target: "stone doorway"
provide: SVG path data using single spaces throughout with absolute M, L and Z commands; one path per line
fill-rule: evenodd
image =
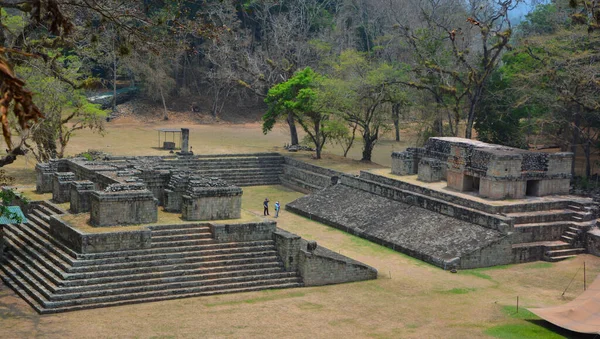
M 526 196 L 539 196 L 540 182 L 540 180 L 527 180 L 526 185 Z

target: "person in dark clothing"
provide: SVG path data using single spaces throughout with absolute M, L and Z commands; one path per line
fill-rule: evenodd
M 269 201 L 266 197 L 263 203 L 264 211 L 264 216 L 268 216 L 269 214 L 269 209 L 268 205 Z

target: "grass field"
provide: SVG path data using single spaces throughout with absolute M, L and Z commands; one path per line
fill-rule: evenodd
M 277 220 L 278 226 L 340 253 L 373 266 L 379 271 L 379 279 L 371 281 L 338 285 L 234 294 L 150 303 L 51 315 L 39 316 L 10 289 L 0 284 L 0 338 L 195 338 L 199 337 L 272 338 L 286 337 L 325 338 L 559 338 L 575 336 L 538 319 L 524 308 L 562 304 L 577 297 L 583 290 L 581 267 L 585 261 L 589 283 L 600 273 L 600 258 L 589 255 L 581 255 L 574 259 L 556 263 L 540 262 L 461 271 L 455 274 L 283 210 Z M 194 153 L 250 152 L 276 150 L 289 140 L 285 131 L 280 129 L 266 136 L 261 133 L 259 125 L 194 125 L 190 127 Z M 71 155 L 92 148 L 119 154 L 163 154 L 156 147 L 156 124 L 125 123 L 119 126 L 109 125 L 108 133 L 104 138 L 83 132 L 74 138 L 70 147 Z M 244 187 L 242 207 L 245 215 L 254 217 L 262 215 L 262 202 L 266 196 L 272 201 L 278 200 L 284 205 L 302 195 L 281 186 Z M 30 190 L 34 182 L 33 161 L 23 159 L 7 170 L 25 190 Z M 374 166 L 329 155 L 322 163 L 334 168 L 350 172 Z M 377 146 L 375 160 L 389 165 L 389 152 L 408 145 L 385 141 Z M 520 300 L 519 314 L 515 311 L 517 296 Z M 359 144 L 353 154 L 357 157 L 361 149 Z M 563 292 L 573 278 L 573 282 L 562 297 Z

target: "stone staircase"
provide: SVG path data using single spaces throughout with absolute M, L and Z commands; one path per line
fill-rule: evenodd
M 34 205 L 25 224 L 5 225 L 5 235 L 10 248 L 6 261 L 0 265 L 0 278 L 18 293 L 39 313 L 51 313 L 179 298 L 303 286 L 302 279 L 294 272 L 286 272 L 272 240 L 229 243 L 217 243 L 213 241 L 209 228 L 205 226 L 191 225 L 157 226 L 151 227 L 152 244 L 150 249 L 88 254 L 77 254 L 54 239 L 48 232 L 49 215 L 59 213 L 47 205 Z
M 546 261 L 554 262 L 574 257 L 578 254 L 583 253 L 586 251 L 581 242 L 581 235 L 587 230 L 596 225 L 595 214 L 589 207 L 577 204 L 572 204 L 563 209 L 554 209 L 535 211 L 504 213 L 515 220 L 515 230 L 516 236 L 521 236 L 520 240 L 513 244 L 513 249 L 529 249 L 532 253 L 541 252 L 537 255 L 533 255 L 532 258 L 539 257 Z
M 188 167 L 193 170 L 195 174 L 207 177 L 217 177 L 237 186 L 275 185 L 280 184 L 279 178 L 283 171 L 284 158 L 280 155 L 276 153 L 267 153 L 263 154 L 255 154 L 217 157 L 209 156 L 196 157 L 188 159 L 182 158 L 174 160 L 164 160 L 164 164 L 169 164 Z

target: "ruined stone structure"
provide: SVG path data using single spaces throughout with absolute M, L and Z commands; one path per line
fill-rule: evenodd
M 27 223 L 5 225 L 5 239 L 10 249 L 6 262 L 0 264 L 0 278 L 20 295 L 39 313 L 51 313 L 187 297 L 291 287 L 312 286 L 375 279 L 378 271 L 371 267 L 320 247 L 307 251 L 307 242 L 296 235 L 277 229 L 275 221 L 243 222 L 234 219 L 240 217 L 242 189 L 238 185 L 277 184 L 283 172 L 284 157 L 274 154 L 247 155 L 115 158 L 92 162 L 81 159 L 66 159 L 37 166 L 37 191 L 52 192 L 54 201 L 70 203 L 70 211 L 76 213 L 90 213 L 89 221 L 96 231 L 90 232 L 69 223 L 68 212 L 49 201 L 33 202 L 27 210 Z M 157 209 L 160 204 L 168 211 L 182 212 L 182 219 L 199 221 L 171 225 L 157 223 Z M 139 224 L 130 228 L 104 226 Z M 230 219 L 228 223 L 208 221 L 214 219 Z
M 185 220 L 214 220 L 233 219 L 240 218 L 241 212 L 241 205 L 242 189 L 228 184 L 224 181 L 216 178 L 197 178 L 189 180 L 185 194 L 182 197 L 182 218 Z
M 507 184 L 504 189 L 495 187 L 489 190 L 510 191 L 511 183 L 527 184 L 528 178 L 539 177 L 538 194 L 552 192 L 548 187 L 564 192 L 552 187 L 558 181 L 562 186 L 569 169 L 570 154 L 508 154 L 498 151 L 477 152 L 472 150 L 463 156 L 448 155 L 455 145 L 444 138 L 434 138 L 424 149 L 412 149 L 392 154 L 392 169 L 361 171 L 359 176 L 352 176 L 288 159 L 291 169 L 284 169 L 286 178 L 281 180 L 295 187 L 303 187 L 313 193 L 286 205 L 286 209 L 436 265 L 445 269 L 482 267 L 539 260 L 557 261 L 585 252 L 600 254 L 600 233 L 596 226 L 598 207 L 591 199 L 565 195 L 516 199 L 499 203 L 477 195 L 458 194 L 442 185 L 429 185 L 458 173 L 451 173 L 457 166 L 450 168 L 449 159 L 465 163 L 463 175 L 475 174 L 474 167 L 479 169 L 480 180 Z M 518 166 L 513 163 L 506 172 L 516 173 L 515 166 L 526 169 L 521 177 L 502 175 L 506 159 L 518 160 Z M 453 149 L 461 151 L 479 143 L 469 142 Z M 487 152 L 489 156 L 488 160 L 473 160 L 475 153 L 481 156 Z
M 571 167 L 572 153 L 546 153 L 534 152 L 497 145 L 489 144 L 473 140 L 453 137 L 429 138 L 424 148 L 409 148 L 403 152 L 396 152 L 392 154 L 392 173 L 399 175 L 412 175 L 417 174 L 420 181 L 431 182 L 446 180 L 448 187 L 462 192 L 471 191 L 477 192 L 480 196 L 491 199 L 520 199 L 526 196 L 543 196 L 557 194 L 568 194 L 571 175 Z

